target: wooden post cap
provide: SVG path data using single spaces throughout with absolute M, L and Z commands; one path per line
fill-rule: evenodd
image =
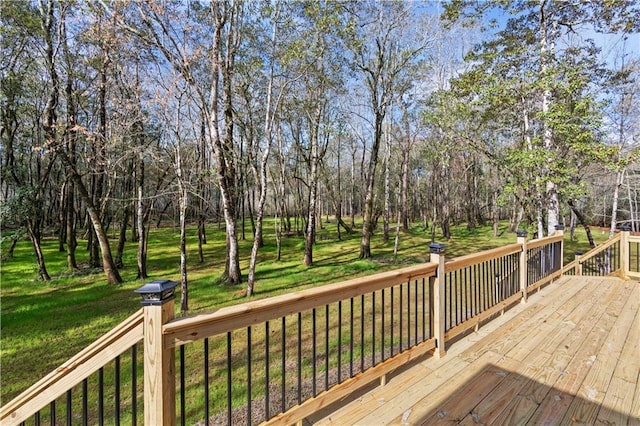
M 443 254 L 445 251 L 446 245 L 442 243 L 432 243 L 429 245 L 430 251 L 433 254 Z
M 142 306 L 148 306 L 161 305 L 175 297 L 175 288 L 180 284 L 176 282 L 168 280 L 155 280 L 142 286 L 134 291 L 142 296 Z

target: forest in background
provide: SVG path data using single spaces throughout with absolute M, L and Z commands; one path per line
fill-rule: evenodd
M 305 236 L 300 262 L 311 267 L 316 233 L 324 214 L 335 218 L 337 237 L 346 232 L 361 234 L 359 258 L 371 257 L 371 234 L 378 231 L 386 241 L 414 221 L 448 238 L 452 224 L 466 223 L 469 228 L 508 219 L 512 229 L 528 228 L 532 236 L 546 236 L 557 225 L 595 224 L 612 229 L 625 222 L 638 231 L 640 105 L 638 40 L 640 9 L 636 2 L 568 2 L 514 0 L 505 2 L 258 1 L 100 1 L 96 2 L 40 0 L 1 3 L 0 137 L 3 256 L 9 256 L 16 241 L 27 237 L 32 244 L 40 278 L 50 280 L 40 242 L 46 237 L 56 237 L 71 269 L 102 267 L 108 283 L 119 283 L 126 241 L 137 241 L 137 277 L 146 279 L 148 229 L 168 222 L 180 228 L 182 311 L 188 310 L 187 224 L 198 225 L 199 258 L 189 262 L 203 262 L 206 223 L 219 222 L 226 232 L 225 283 L 244 283 L 251 296 L 264 232 L 275 232 L 278 257 L 282 239 L 292 234 Z M 241 271 L 238 240 L 253 240 L 249 267 Z M 90 266 L 77 263 L 75 250 L 88 250 Z M 263 217 L 275 217 L 275 229 L 263 229 Z

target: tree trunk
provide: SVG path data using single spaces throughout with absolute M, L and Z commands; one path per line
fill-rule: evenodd
M 198 173 L 199 179 L 198 184 L 199 202 L 197 227 L 198 241 L 198 251 L 199 263 L 204 263 L 204 258 L 203 247 L 206 243 L 206 221 L 207 201 L 209 200 L 207 188 L 207 184 L 204 177 L 208 168 L 206 140 L 206 122 L 204 114 L 201 119 L 199 152 Z
M 492 199 L 492 216 L 493 230 L 493 234 L 494 238 L 498 236 L 499 226 L 498 201 L 497 203 L 498 192 L 494 192 Z
M 577 209 L 573 200 L 568 200 L 568 204 L 575 215 L 578 221 L 584 228 L 591 248 L 595 248 L 596 244 L 591 233 L 590 227 L 588 225 L 584 217 L 581 212 Z
M 612 238 L 615 234 L 617 222 L 618 202 L 620 189 L 624 181 L 625 168 L 623 168 L 616 173 L 616 184 L 614 188 L 611 219 L 610 225 L 609 238 Z
M 237 2 L 229 6 L 214 1 L 210 6 L 215 19 L 213 39 L 211 51 L 211 72 L 212 80 L 208 108 L 208 126 L 212 149 L 216 157 L 218 182 L 226 233 L 226 245 L 227 249 L 225 267 L 222 280 L 233 285 L 241 283 L 241 273 L 239 261 L 239 251 L 237 231 L 237 206 L 238 202 L 234 139 L 234 117 L 232 101 L 233 91 L 232 77 L 234 73 L 235 55 L 240 36 L 239 19 L 241 5 Z M 221 135 L 219 111 L 222 107 L 224 126 L 224 136 Z M 226 49 L 222 50 L 223 36 Z M 223 27 L 228 27 L 226 33 L 223 34 Z M 219 88 L 222 78 L 222 90 Z
M 307 222 L 303 264 L 306 266 L 313 266 L 313 244 L 315 243 L 316 225 L 317 192 L 318 166 L 318 147 L 317 134 L 311 137 L 311 168 L 309 180 L 310 180 L 308 217 Z
M 382 134 L 382 122 L 384 118 L 384 112 L 377 108 L 375 110 L 375 122 L 374 141 L 371 150 L 368 172 L 366 179 L 367 182 L 363 218 L 363 224 L 359 258 L 362 259 L 367 259 L 371 257 L 371 238 L 373 231 L 373 212 L 375 181 L 375 176 L 378 159 L 378 155 Z
M 554 134 L 553 130 L 549 124 L 549 114 L 552 101 L 552 93 L 546 80 L 550 77 L 548 76 L 550 58 L 555 54 L 555 43 L 554 39 L 556 30 L 556 25 L 554 21 L 552 24 L 552 32 L 550 38 L 547 33 L 548 25 L 547 16 L 544 9 L 546 2 L 541 0 L 540 5 L 539 21 L 541 38 L 540 39 L 540 76 L 545 86 L 542 92 L 541 112 L 543 117 L 543 147 L 550 156 L 548 163 L 553 161 L 552 156 L 555 149 L 553 138 Z M 555 227 L 559 222 L 559 212 L 558 191 L 557 184 L 550 179 L 552 179 L 551 172 L 546 164 L 544 174 L 546 181 L 547 235 L 552 235 L 555 231 Z M 543 237 L 542 233 L 539 237 Z
M 385 166 L 384 171 L 384 200 L 383 223 L 383 240 L 386 244 L 389 240 L 389 232 L 390 210 L 390 170 L 391 144 L 390 125 L 388 119 L 387 124 L 387 130 L 385 140 L 385 157 L 384 162 Z
M 399 209 L 398 214 L 398 218 L 395 233 L 394 247 L 393 256 L 393 263 L 397 263 L 397 257 L 399 246 L 399 240 L 401 221 L 401 212 Z
M 70 178 L 67 183 L 66 206 L 67 213 L 66 216 L 66 222 L 64 225 L 66 228 L 66 242 L 67 264 L 67 268 L 70 270 L 75 270 L 79 269 L 76 258 L 75 253 L 77 245 L 75 221 L 74 200 L 75 185 Z
M 48 273 L 45 262 L 44 255 L 42 251 L 41 244 L 40 225 L 32 219 L 30 219 L 26 222 L 28 223 L 27 228 L 30 239 L 36 256 L 36 260 L 38 268 L 38 273 L 40 277 L 43 281 L 49 281 L 52 279 Z
M 350 205 L 349 203 L 350 210 L 350 214 L 351 228 L 355 228 L 355 191 L 356 187 L 355 178 L 355 169 L 356 147 L 356 143 L 353 139 L 351 147 L 351 164 L 350 170 L 351 174 L 350 191 Z
M 60 155 L 70 175 L 74 182 L 80 196 L 84 203 L 96 236 L 101 252 L 102 264 L 107 280 L 108 284 L 117 284 L 122 283 L 122 279 L 119 274 L 114 262 L 106 233 L 102 225 L 100 215 L 93 203 L 91 198 L 80 176 L 74 168 L 65 152 L 61 150 Z
M 181 299 L 181 310 L 182 314 L 186 314 L 188 311 L 188 279 L 187 270 L 186 225 L 186 214 L 188 202 L 188 192 L 181 177 L 178 177 L 180 196 L 179 208 L 180 236 L 180 255 Z M 181 161 L 179 160 L 177 167 L 181 169 Z M 178 159 L 180 155 L 178 154 Z
M 127 201 L 123 209 L 122 216 L 121 216 L 119 236 L 116 254 L 115 259 L 115 264 L 117 268 L 124 268 L 123 258 L 124 250 L 126 242 L 126 235 L 128 227 L 128 222 L 130 214 L 130 209 L 129 204 Z
M 255 276 L 255 267 L 256 267 L 258 251 L 262 244 L 263 215 L 267 194 L 267 164 L 271 142 L 269 140 L 260 164 L 260 192 L 257 209 L 256 210 L 256 225 L 251 254 L 247 288 L 247 296 L 251 296 L 254 290 Z
M 401 220 L 402 229 L 405 233 L 409 231 L 409 198 L 408 194 L 409 178 L 409 165 L 411 146 L 411 131 L 409 117 L 406 106 L 401 102 L 399 102 L 403 112 L 405 132 L 404 143 L 402 147 L 401 178 L 400 198 Z
M 136 203 L 137 207 L 137 232 L 138 236 L 137 255 L 137 279 L 143 279 L 148 277 L 147 273 L 146 264 L 147 254 L 146 250 L 147 244 L 147 234 L 145 224 L 144 192 L 144 176 L 145 172 L 144 164 L 144 160 L 141 153 L 137 159 L 136 168 L 136 177 L 137 199 Z
M 272 109 L 277 111 L 280 98 L 275 101 L 275 105 L 272 105 L 273 95 L 274 67 L 275 54 L 277 35 L 277 28 L 275 21 L 279 15 L 279 8 L 277 6 L 273 9 L 274 25 L 272 26 L 271 41 L 271 58 L 267 94 L 267 99 L 265 112 L 264 133 L 267 142 L 257 172 L 256 180 L 259 184 L 259 195 L 258 204 L 256 207 L 256 222 L 250 262 L 247 289 L 247 296 L 252 296 L 255 282 L 255 269 L 257 261 L 258 250 L 263 246 L 263 222 L 264 208 L 267 197 L 267 174 L 268 160 L 273 139 L 273 118 Z M 278 246 L 278 260 L 280 255 Z
M 634 232 L 640 231 L 638 212 L 637 204 L 632 196 L 631 186 L 631 182 L 629 178 L 629 174 L 627 174 L 627 195 L 630 213 L 630 218 L 632 230 Z

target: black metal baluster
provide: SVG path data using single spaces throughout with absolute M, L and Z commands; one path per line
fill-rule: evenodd
M 270 409 L 269 405 L 270 401 L 270 360 L 269 356 L 270 350 L 270 325 L 268 320 L 265 323 L 265 420 L 269 420 L 271 418 L 270 413 Z
M 474 317 L 477 313 L 478 306 L 477 305 L 477 276 L 476 272 L 477 268 L 477 264 L 474 264 L 469 270 L 470 290 L 471 294 L 470 301 L 471 306 L 470 313 L 471 317 Z
M 453 302 L 452 309 L 452 316 L 451 321 L 450 328 L 453 328 L 453 326 L 457 325 L 457 315 L 458 317 L 457 308 L 457 299 L 458 295 L 457 288 L 457 271 L 454 271 L 449 274 L 449 278 L 451 278 L 451 285 L 450 285 L 452 304 Z
M 514 254 L 514 262 L 516 270 L 516 271 L 514 279 L 514 292 L 518 293 L 519 291 L 520 293 L 520 279 L 521 271 L 519 257 L 519 253 L 515 253 L 517 254 Z
M 453 325 L 457 325 L 460 323 L 459 318 L 459 313 L 461 306 L 461 299 L 460 299 L 460 303 L 458 299 L 462 297 L 460 290 L 460 286 L 458 274 L 459 272 L 457 269 L 454 273 L 454 284 L 453 282 L 455 294 L 454 298 L 455 312 L 455 324 Z
M 479 285 L 478 290 L 479 294 L 478 295 L 478 313 L 483 312 L 486 308 L 484 287 L 485 263 L 483 262 L 478 266 L 478 270 L 477 275 L 479 280 L 478 285 Z
M 371 307 L 372 313 L 372 353 L 371 358 L 372 356 L 372 361 L 371 365 L 373 366 L 376 364 L 375 359 L 375 336 L 376 327 L 375 314 L 376 309 L 375 302 L 375 291 L 371 293 L 372 303 Z
M 252 359 L 252 327 L 248 325 L 247 330 L 247 424 L 250 426 L 252 423 Z
M 131 357 L 132 361 L 131 374 L 131 405 L 132 413 L 131 420 L 133 426 L 137 426 L 137 344 L 134 344 L 131 348 Z
M 471 274 L 472 302 L 472 307 L 471 311 L 472 317 L 478 314 L 478 276 L 477 274 L 478 264 L 474 264 L 470 273 Z
M 329 389 L 329 357 L 330 359 L 329 352 L 330 351 L 329 344 L 329 333 L 330 329 L 329 312 L 329 306 L 328 303 L 325 307 L 325 390 Z
M 298 312 L 297 325 L 297 400 L 298 404 L 302 404 L 302 340 L 302 316 L 301 312 Z
M 281 412 L 284 412 L 286 409 L 286 359 L 286 318 L 282 316 L 282 324 L 281 328 L 282 338 L 282 348 L 281 371 L 282 380 L 281 393 Z
M 386 360 L 385 351 L 385 289 L 384 287 L 381 291 L 381 305 L 382 303 L 381 310 L 381 360 Z
M 82 422 L 83 426 L 86 426 L 88 423 L 88 380 L 85 378 L 82 382 Z
M 500 283 L 499 284 L 500 293 L 501 302 L 505 300 L 505 290 L 504 286 L 505 274 L 505 265 L 503 259 L 499 259 L 501 260 L 498 260 L 498 268 L 500 273 L 499 278 Z
M 338 366 L 337 376 L 338 376 L 337 382 L 340 383 L 342 382 L 342 376 L 341 372 L 342 368 L 341 361 L 342 363 L 342 301 L 338 301 L 338 350 L 337 354 Z
M 98 423 L 102 426 L 104 423 L 104 369 L 101 367 L 98 371 Z
M 317 333 L 316 326 L 316 308 L 313 308 L 312 311 L 312 393 L 314 397 L 317 395 L 316 386 L 316 361 L 317 357 L 316 346 L 316 337 Z
M 473 269 L 475 265 L 467 267 L 467 298 L 468 296 L 467 305 L 467 319 L 473 318 L 474 314 L 475 301 L 474 276 L 474 269 Z
M 115 390 L 114 407 L 115 425 L 119 426 L 120 422 L 120 356 L 118 355 L 115 359 L 115 363 L 114 384 Z
M 512 274 L 512 262 L 511 264 L 512 256 L 510 255 L 504 258 L 504 266 L 505 270 L 503 276 L 505 293 L 504 295 L 505 299 L 511 296 L 512 288 L 512 284 L 511 280 Z
M 418 344 L 419 339 L 418 338 L 418 322 L 419 324 L 418 317 L 418 283 L 417 279 L 415 280 L 414 281 L 414 332 L 415 336 L 414 345 Z
M 407 338 L 407 348 L 408 350 L 411 346 L 411 299 L 410 290 L 411 286 L 410 279 L 407 283 Z
M 510 297 L 513 293 L 513 270 L 514 266 L 513 261 L 513 257 L 514 256 L 510 255 L 505 258 L 507 271 L 506 272 L 506 290 L 507 292 L 506 297 Z
M 394 292 L 394 286 L 392 286 L 390 290 L 390 296 L 391 300 L 390 305 L 391 310 L 390 315 L 390 336 L 391 340 L 390 345 L 390 356 L 393 357 L 394 355 L 395 342 L 394 341 L 394 330 L 395 326 L 394 317 L 394 307 L 395 303 Z
M 434 299 L 433 295 L 431 278 L 427 278 L 428 282 L 429 298 L 429 338 L 433 337 L 435 333 L 434 328 Z M 446 299 L 445 302 L 446 304 Z
M 180 368 L 179 374 L 180 386 L 180 425 L 185 426 L 186 424 L 186 420 L 185 418 L 186 414 L 185 403 L 186 399 L 185 378 L 185 346 L 181 345 L 179 348 Z
M 484 291 L 483 289 L 484 295 L 484 310 L 488 309 L 490 307 L 489 292 L 489 266 L 488 262 L 483 262 L 483 283 Z
M 360 349 L 361 358 L 360 367 L 360 372 L 364 371 L 365 343 L 365 338 L 364 334 L 365 326 L 364 328 L 365 314 L 365 306 L 364 295 L 361 295 L 361 313 L 360 317 L 361 317 L 360 323 L 361 327 L 360 334 L 361 338 Z
M 493 305 L 497 305 L 500 300 L 500 291 L 498 282 L 498 278 L 500 274 L 498 270 L 498 263 L 495 258 L 491 261 L 493 264 Z
M 462 290 L 461 299 L 461 322 L 467 321 L 468 317 L 469 300 L 468 293 L 468 272 L 469 268 L 465 267 L 461 272 L 461 292 Z
M 37 411 L 34 415 L 34 425 L 36 426 L 40 426 L 40 411 Z
M 50 402 L 50 424 L 51 426 L 55 426 L 56 422 L 56 407 L 55 400 Z
M 426 289 L 426 278 L 423 277 L 422 280 L 422 329 L 423 333 L 422 335 L 422 339 L 423 343 L 427 339 L 426 334 L 427 336 L 426 329 L 426 297 L 425 293 Z
M 452 288 L 453 282 L 452 278 L 453 272 L 448 272 L 450 273 L 445 273 L 445 304 L 448 299 L 449 308 L 448 312 L 449 313 L 445 315 L 445 319 L 448 316 L 448 322 L 445 320 L 445 330 L 449 329 L 452 324 L 454 316 L 453 309 L 453 299 Z
M 72 425 L 73 416 L 72 415 L 72 393 L 71 389 L 69 389 L 66 394 L 66 407 L 67 425 Z
M 204 338 L 203 354 L 204 380 L 204 420 L 205 426 L 209 426 L 209 419 L 210 415 L 209 408 L 210 401 L 209 394 L 209 338 Z M 268 393 L 267 396 L 268 399 Z
M 354 340 L 354 298 L 350 298 L 350 325 L 349 323 L 350 331 L 350 349 L 349 353 L 350 359 L 350 377 L 353 377 L 354 373 L 353 364 L 354 358 L 353 360 Z
M 403 300 L 403 285 L 405 284 L 400 284 L 399 289 L 399 307 L 398 311 L 399 319 L 399 338 L 398 353 L 401 353 L 403 349 L 402 347 L 403 331 L 403 309 L 404 305 Z
M 232 422 L 232 346 L 232 336 L 231 332 L 227 332 L 227 425 L 231 426 Z

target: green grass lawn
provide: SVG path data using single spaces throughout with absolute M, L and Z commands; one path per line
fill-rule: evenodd
M 179 233 L 177 228 L 152 229 L 149 242 L 148 280 L 136 280 L 135 243 L 128 243 L 124 260 L 126 267 L 120 271 L 126 283 L 116 286 L 107 285 L 101 271 L 95 271 L 72 274 L 66 271 L 66 255 L 58 251 L 57 241 L 53 239 L 43 242 L 48 269 L 53 279 L 49 282 L 38 281 L 33 251 L 28 241 L 21 241 L 16 248 L 14 258 L 2 261 L 0 278 L 1 300 L 0 381 L 2 406 L 139 308 L 141 299 L 133 291 L 145 282 L 157 279 L 179 280 Z M 324 223 L 314 250 L 314 267 L 303 267 L 302 262 L 304 243 L 302 237 L 283 237 L 282 260 L 275 261 L 276 245 L 272 222 L 265 225 L 265 246 L 260 251 L 254 298 L 265 297 L 427 261 L 429 256 L 430 233 L 417 226 L 401 236 L 397 262 L 393 264 L 393 237 L 385 244 L 379 231 L 372 240 L 373 259 L 358 260 L 360 235 L 357 231 L 337 241 L 334 222 Z M 215 224 L 208 227 L 208 243 L 205 247 L 205 263 L 198 264 L 196 228 L 189 228 L 189 288 L 190 314 L 245 301 L 244 285 L 232 287 L 219 284 L 225 257 L 224 234 Z M 515 242 L 516 235 L 508 232 L 504 223 L 497 238 L 493 238 L 491 226 L 469 230 L 465 226 L 453 227 L 453 237 L 448 243 L 437 237 L 437 241 L 447 243 L 446 255 L 450 258 Z M 574 241 L 566 239 L 565 262 L 570 261 L 575 250 L 586 250 L 589 246 L 581 230 Z M 240 241 L 242 273 L 247 273 L 252 240 Z M 77 252 L 79 263 L 87 262 L 82 240 Z M 606 232 L 594 231 L 597 241 L 603 241 L 608 237 Z

